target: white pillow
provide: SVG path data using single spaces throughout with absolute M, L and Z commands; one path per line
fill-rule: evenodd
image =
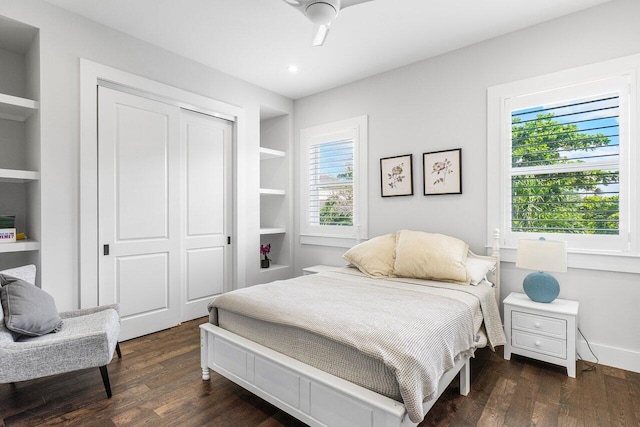
M 466 284 L 470 284 L 470 278 L 465 265 L 468 252 L 468 245 L 460 239 L 440 234 L 435 234 L 417 231 L 401 230 L 398 235 L 396 245 L 394 269 L 393 274 L 397 277 L 404 277 L 435 280 Z
M 396 234 L 386 234 L 388 235 L 379 236 L 357 245 L 348 250 L 342 257 L 355 266 L 363 273 L 370 277 L 388 277 L 393 274 L 394 262 L 394 253 L 396 242 Z
M 480 257 L 470 251 L 466 260 L 466 268 L 471 278 L 470 284 L 475 286 L 484 280 L 487 280 L 486 275 L 490 272 L 494 271 L 496 267 L 496 261 L 488 259 L 484 257 Z

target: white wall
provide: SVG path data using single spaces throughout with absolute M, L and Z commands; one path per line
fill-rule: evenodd
M 640 11 L 640 2 L 635 0 L 618 0 L 598 7 L 519 31 L 322 93 L 295 101 L 294 130 L 298 140 L 300 129 L 364 114 L 369 114 L 369 187 L 370 237 L 405 228 L 440 232 L 456 236 L 468 242 L 474 251 L 483 252 L 486 243 L 487 205 L 486 155 L 487 151 L 487 88 L 495 85 L 640 52 L 640 26 L 637 21 Z M 580 328 L 593 344 L 603 363 L 640 371 L 640 335 L 637 330 L 640 320 L 640 275 L 583 270 L 572 270 L 558 276 L 561 283 L 561 297 L 580 301 Z M 463 195 L 425 196 L 422 187 L 422 152 L 462 147 L 463 159 Z M 410 153 L 414 155 L 414 197 L 380 198 L 379 158 Z M 300 245 L 296 243 L 296 272 L 307 266 L 322 263 L 337 265 L 345 263 L 340 257 L 344 250 Z M 503 263 L 502 299 L 512 291 L 520 291 L 525 272 L 514 269 L 513 264 Z M 579 347 L 580 354 L 587 358 L 588 352 Z
M 260 105 L 265 106 L 287 113 L 292 113 L 293 104 L 291 100 L 268 91 L 67 12 L 40 0 L 0 0 L 0 14 L 40 29 L 41 147 L 42 231 L 41 272 L 42 288 L 54 296 L 59 310 L 75 309 L 79 304 L 79 244 L 79 58 L 84 58 L 241 107 L 245 110 L 247 122 L 245 146 L 238 147 L 238 172 L 243 178 L 244 183 L 238 190 L 238 212 L 244 225 L 238 244 L 247 249 L 240 255 L 255 263 L 259 242 L 259 201 L 256 196 L 259 183 L 259 135 Z

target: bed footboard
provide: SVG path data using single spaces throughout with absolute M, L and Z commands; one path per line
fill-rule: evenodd
M 210 380 L 210 368 L 310 426 L 406 427 L 418 425 L 410 421 L 402 404 L 391 399 L 332 375 L 225 330 L 211 324 L 201 324 L 201 364 L 203 380 Z M 469 357 L 459 359 L 454 367 L 445 373 L 440 381 L 437 396 L 432 400 L 424 403 L 425 414 L 431 408 L 437 399 L 460 371 L 460 393 L 466 396 L 470 389 Z

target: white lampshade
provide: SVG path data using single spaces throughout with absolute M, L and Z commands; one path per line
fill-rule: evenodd
M 563 241 L 523 239 L 518 241 L 518 250 L 517 254 L 516 267 L 533 270 L 552 272 L 567 272 L 567 244 Z

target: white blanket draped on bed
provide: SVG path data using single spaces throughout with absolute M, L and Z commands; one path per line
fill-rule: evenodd
M 474 351 L 473 303 L 469 302 L 470 297 L 479 299 L 482 308 L 489 341 L 492 346 L 504 344 L 504 334 L 500 337 L 496 330 L 502 330 L 493 292 L 489 287 L 473 287 L 409 279 L 371 279 L 354 270 L 346 268 L 335 272 L 301 277 L 243 289 L 218 296 L 209 305 L 211 323 L 217 324 L 217 308 L 269 322 L 301 328 L 354 348 L 383 362 L 396 376 L 403 401 L 412 422 L 420 422 L 424 417 L 422 402 L 433 398 L 441 375 L 453 366 L 457 356 Z

